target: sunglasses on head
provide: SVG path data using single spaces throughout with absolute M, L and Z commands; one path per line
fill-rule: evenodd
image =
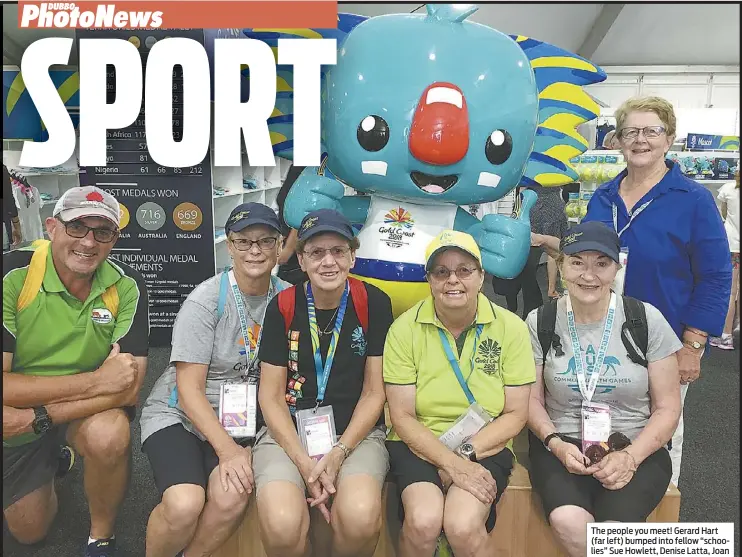
M 612 452 L 620 451 L 631 445 L 631 440 L 624 434 L 619 432 L 615 432 L 610 435 L 607 442 L 602 442 L 598 444 L 592 445 L 585 451 L 585 455 L 589 460 L 591 465 L 594 465 L 601 461 L 606 455 Z

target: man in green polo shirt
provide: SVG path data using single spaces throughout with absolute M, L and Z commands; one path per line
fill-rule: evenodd
M 50 240 L 36 243 L 33 247 L 3 254 L 3 511 L 10 533 L 21 543 L 36 543 L 45 537 L 58 509 L 54 483 L 61 446 L 69 443 L 84 459 L 84 482 L 91 518 L 90 537 L 85 547 L 85 557 L 109 557 L 115 554 L 114 523 L 127 486 L 130 448 L 130 425 L 146 369 L 149 339 L 148 295 L 142 276 L 127 266 L 107 259 L 119 235 L 120 206 L 111 195 L 93 186 L 70 188 L 59 200 L 46 224 Z
M 526 424 L 531 383 L 535 382 L 535 366 L 527 326 L 515 314 L 493 305 L 481 291 L 484 278 L 481 253 L 474 239 L 466 233 L 449 230 L 443 232 L 431 242 L 426 251 L 426 271 L 431 295 L 403 313 L 392 325 L 387 335 L 384 351 L 383 373 L 392 427 L 387 440 L 391 471 L 402 500 L 400 516 L 404 519 L 399 541 L 399 557 L 431 555 L 437 546 L 441 555 L 448 549 L 443 538 L 438 537 L 442 528 L 455 555 L 491 555 L 491 535 L 496 521 L 496 504 L 507 486 L 513 465 L 512 440 Z

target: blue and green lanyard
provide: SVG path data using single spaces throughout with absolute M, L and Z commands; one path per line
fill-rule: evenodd
M 317 376 L 317 403 L 315 408 L 319 407 L 323 401 L 331 370 L 342 324 L 346 310 L 349 292 L 349 284 L 347 280 L 336 317 L 333 331 L 324 365 L 323 366 L 320 346 L 319 333 L 316 316 L 316 311 L 311 287 L 311 283 L 307 283 L 307 304 L 310 332 L 314 354 L 314 359 Z
M 469 377 L 465 380 L 461 371 L 457 357 L 455 355 L 447 336 L 441 328 L 438 329 L 439 335 L 447 357 L 456 377 L 466 396 L 470 405 L 476 403 L 476 400 L 468 385 L 468 380 L 471 376 L 474 370 L 474 361 L 479 338 L 483 329 L 483 325 L 479 324 L 476 328 L 474 343 L 471 357 Z

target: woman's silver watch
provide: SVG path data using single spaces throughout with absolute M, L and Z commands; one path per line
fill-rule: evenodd
M 470 443 L 466 442 L 460 445 L 456 450 L 456 453 L 462 457 L 473 462 L 477 462 L 476 453 L 474 446 Z

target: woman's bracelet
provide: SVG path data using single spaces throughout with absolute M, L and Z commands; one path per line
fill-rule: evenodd
M 623 452 L 629 456 L 632 462 L 633 466 L 633 468 L 631 470 L 632 474 L 636 472 L 638 467 L 636 463 L 636 461 L 632 454 L 625 450 L 621 451 Z

